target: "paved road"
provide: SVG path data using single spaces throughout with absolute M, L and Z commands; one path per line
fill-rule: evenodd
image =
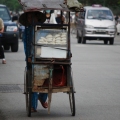
M 84 44 L 78 44 L 74 34 L 71 36 L 72 40 L 71 48 L 73 54 L 72 61 L 73 75 L 76 93 L 75 95 L 76 101 L 76 116 L 74 117 L 71 116 L 70 107 L 69 102 L 68 95 L 64 93 L 58 93 L 53 95 L 51 106 L 51 112 L 52 113 L 48 114 L 46 109 L 42 108 L 40 103 L 38 103 L 38 113 L 33 113 L 31 118 L 27 118 L 25 107 L 25 96 L 22 94 L 24 79 L 23 75 L 24 73 L 25 60 L 22 42 L 20 40 L 19 48 L 19 52 L 15 53 L 11 53 L 9 50 L 5 52 L 7 62 L 6 66 L 0 63 L 0 120 L 40 120 L 38 119 L 45 120 L 101 120 L 120 120 L 120 63 L 120 36 L 115 38 L 115 45 L 105 45 L 100 41 L 87 41 L 87 44 L 83 45 Z

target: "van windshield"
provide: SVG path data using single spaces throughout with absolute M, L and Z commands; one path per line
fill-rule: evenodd
M 0 18 L 2 18 L 4 22 L 4 20 L 10 20 L 11 19 L 8 12 L 6 8 L 0 8 Z
M 112 14 L 110 10 L 88 10 L 87 15 L 87 19 L 94 19 L 107 20 L 113 20 L 113 18 Z

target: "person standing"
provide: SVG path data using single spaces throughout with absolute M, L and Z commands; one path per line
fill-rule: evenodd
M 118 16 L 117 14 L 115 17 L 116 25 L 117 25 L 119 17 Z
M 37 17 L 38 17 L 38 16 L 42 18 L 43 19 L 42 17 L 46 17 L 45 16 L 45 15 L 43 16 L 43 13 L 39 12 L 31 13 L 33 12 L 29 12 L 27 13 L 22 14 L 26 17 L 27 17 L 26 25 L 27 23 L 28 25 L 29 26 L 25 27 L 25 31 L 24 31 L 22 39 L 23 39 L 24 49 L 25 54 L 26 58 L 31 55 L 31 47 L 33 46 L 31 46 L 33 38 L 34 30 L 33 32 L 34 28 L 33 28 L 34 26 L 32 24 L 34 20 L 34 23 L 40 23 L 44 22 L 42 21 L 41 20 L 39 17 L 39 21 Z M 39 100 L 41 104 L 44 108 L 48 108 L 48 103 L 46 102 L 48 94 L 46 93 L 39 93 L 39 94 L 36 92 L 32 92 L 32 98 L 31 107 L 32 105 L 31 110 L 31 112 L 37 112 L 38 100 Z M 26 67 L 31 67 L 29 68 L 30 70 L 32 66 L 31 65 Z M 29 57 L 28 60 L 29 61 L 31 61 Z M 28 43 L 27 41 L 28 38 Z M 24 22 L 24 19 L 23 20 Z
M 4 24 L 2 19 L 0 17 L 0 59 L 2 59 L 2 64 L 6 64 L 6 62 L 4 52 L 2 45 L 2 41 L 1 36 L 2 38 L 2 34 L 4 31 Z
M 46 21 L 43 23 L 53 24 L 57 24 L 55 17 L 54 11 L 52 10 L 45 10 L 44 12 L 46 16 Z
M 59 24 L 63 24 L 65 21 L 65 17 L 62 15 L 61 17 L 61 11 L 57 11 L 56 23 L 57 22 Z
M 77 28 L 79 15 L 79 12 L 75 12 L 75 25 L 76 35 L 76 39 L 77 37 Z

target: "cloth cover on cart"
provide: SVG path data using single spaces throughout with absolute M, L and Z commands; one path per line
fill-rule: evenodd
M 83 6 L 80 2 L 77 1 L 79 0 L 67 0 L 67 4 L 68 8 L 72 11 L 79 12 Z

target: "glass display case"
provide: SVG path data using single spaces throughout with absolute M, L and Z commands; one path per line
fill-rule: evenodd
M 36 43 L 35 52 L 35 57 L 38 58 L 66 58 L 67 56 L 67 48 L 68 36 L 67 32 L 68 34 L 67 30 L 63 29 L 40 29 L 36 31 L 35 34 L 35 45 Z

